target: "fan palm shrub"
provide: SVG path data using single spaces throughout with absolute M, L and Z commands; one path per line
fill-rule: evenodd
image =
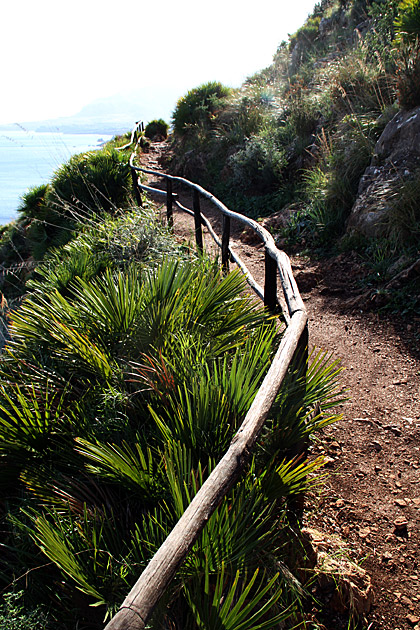
M 95 224 L 107 214 L 116 214 L 120 207 L 126 208 L 129 202 L 131 184 L 128 158 L 123 156 L 114 149 L 104 149 L 98 151 L 75 155 L 56 171 L 50 183 L 33 188 L 23 195 L 21 204 L 18 210 L 19 216 L 16 222 L 0 240 L 0 254 L 6 263 L 9 257 L 12 263 L 25 259 L 30 255 L 39 262 L 50 249 L 62 246 L 71 240 L 76 232 L 87 224 Z
M 66 207 L 70 213 L 83 218 L 93 213 L 113 212 L 127 201 L 127 197 L 130 186 L 130 169 L 126 160 L 115 150 L 102 149 L 102 150 L 80 154 L 72 157 L 56 171 L 51 183 L 50 203 Z
M 277 334 L 274 320 L 243 293 L 244 282 L 236 272 L 223 278 L 216 264 L 201 259 L 191 260 L 165 261 L 156 269 L 132 265 L 125 269 L 108 270 L 97 278 L 73 279 L 62 293 L 51 285 L 43 292 L 42 278 L 13 318 L 12 339 L 0 363 L 4 400 L 0 412 L 0 461 L 6 465 L 17 458 L 1 493 L 9 502 L 13 528 L 4 524 L 9 548 L 16 568 L 24 545 L 26 567 L 48 563 L 49 581 L 60 586 L 53 597 L 55 609 L 76 607 L 78 620 L 87 619 L 86 603 L 98 605 L 100 617 L 89 622 L 96 628 L 104 614 L 112 614 L 217 462 L 246 413 L 269 366 Z M 155 612 L 185 627 L 202 627 L 208 618 L 231 627 L 273 627 L 298 608 L 303 591 L 288 564 L 288 497 L 303 490 L 316 463 L 291 461 L 293 448 L 330 418 L 309 415 L 318 401 L 328 407 L 330 397 L 337 398 L 336 368 L 316 360 L 308 381 L 296 390 L 289 383 L 279 395 L 258 450 L 237 486 L 224 498 L 175 580 L 164 607 Z M 285 438 L 280 448 L 271 435 L 270 423 Z M 41 568 L 31 574 L 31 588 L 44 579 Z M 0 565 L 0 574 L 10 581 L 9 558 Z M 224 592 L 226 604 L 219 607 L 214 592 Z
M 24 218 L 30 219 L 38 217 L 41 210 L 41 206 L 44 204 L 45 198 L 49 188 L 48 184 L 43 184 L 38 186 L 30 188 L 29 190 L 22 195 L 21 203 L 17 211 Z

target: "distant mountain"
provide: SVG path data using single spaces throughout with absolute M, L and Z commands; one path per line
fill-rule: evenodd
M 26 129 L 33 131 L 59 131 L 65 133 L 96 133 L 114 135 L 123 133 L 131 129 L 136 121 L 142 120 L 146 122 L 156 118 L 162 118 L 169 122 L 171 113 L 180 94 L 174 89 L 170 90 L 163 88 L 153 88 L 121 93 L 105 98 L 98 99 L 84 106 L 78 113 L 73 116 L 38 121 L 18 123 Z M 16 129 L 16 125 L 0 125 L 0 130 L 7 130 Z

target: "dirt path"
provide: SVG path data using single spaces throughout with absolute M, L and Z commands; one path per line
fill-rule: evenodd
M 334 265 L 292 258 L 293 268 L 309 312 L 310 345 L 332 353 L 343 364 L 342 382 L 349 392 L 350 400 L 341 406 L 342 420 L 325 430 L 321 446 L 315 444 L 313 452 L 322 451 L 326 456 L 329 475 L 321 495 L 310 497 L 308 508 L 308 524 L 323 531 L 328 535 L 338 535 L 346 544 L 345 553 L 361 562 L 371 577 L 375 595 L 374 604 L 365 626 L 371 630 L 420 630 L 420 484 L 420 356 L 414 344 L 405 341 L 413 332 L 413 324 L 407 328 L 357 308 L 349 309 L 349 297 L 353 294 L 355 277 L 360 273 L 360 266 L 352 259 L 338 258 Z M 239 226 L 233 226 L 233 246 L 259 283 L 263 284 L 263 253 L 260 248 L 242 241 Z M 193 240 L 193 220 L 176 211 L 174 225 L 176 235 Z M 164 144 L 155 143 L 142 159 L 151 168 L 159 168 Z M 323 627 L 334 630 L 346 627 L 344 617 L 332 610 Z M 211 209 L 203 202 L 202 211 L 214 219 Z

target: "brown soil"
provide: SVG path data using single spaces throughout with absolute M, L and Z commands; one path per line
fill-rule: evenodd
M 310 345 L 327 351 L 340 360 L 343 367 L 341 380 L 351 399 L 341 405 L 342 420 L 326 429 L 313 447 L 314 454 L 321 452 L 326 456 L 327 479 L 321 493 L 308 497 L 307 514 L 308 525 L 324 532 L 326 536 L 338 535 L 343 542 L 343 552 L 361 564 L 371 577 L 375 597 L 373 607 L 359 626 L 371 630 L 401 630 L 420 627 L 420 410 L 419 402 L 420 356 L 414 335 L 419 322 L 403 323 L 367 311 L 359 297 L 357 280 L 365 271 L 355 256 L 341 256 L 332 261 L 324 262 L 292 257 L 294 271 L 309 313 Z M 263 285 L 264 259 L 261 248 L 241 237 L 242 226 L 233 226 L 233 246 L 258 282 Z M 348 627 L 348 616 L 328 609 L 328 593 L 321 593 L 318 588 L 317 594 L 324 602 L 325 617 L 314 627 L 332 630 Z M 193 241 L 193 223 L 190 217 L 175 211 L 175 234 Z M 158 169 L 165 143 L 155 143 L 142 159 L 149 168 Z M 201 210 L 217 223 L 212 208 L 203 201 Z M 191 207 L 191 201 L 181 194 L 183 203 Z

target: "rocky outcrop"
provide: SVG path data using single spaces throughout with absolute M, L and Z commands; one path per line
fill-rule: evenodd
M 350 551 L 345 543 L 337 536 L 328 534 L 312 528 L 303 528 L 302 533 L 303 545 L 310 558 L 310 563 L 307 569 L 308 574 L 316 586 L 319 596 L 324 599 L 326 594 L 328 595 L 328 605 L 330 609 L 342 613 L 347 612 L 353 620 L 362 618 L 369 613 L 374 600 L 374 594 L 370 576 L 362 567 L 350 559 Z
M 358 196 L 352 209 L 348 223 L 347 230 L 350 234 L 359 233 L 369 237 L 378 237 L 386 235 L 388 218 L 402 184 L 413 176 L 420 167 L 420 106 L 413 110 L 397 113 L 385 128 L 376 145 L 374 155 L 370 165 L 366 170 L 359 183 Z

